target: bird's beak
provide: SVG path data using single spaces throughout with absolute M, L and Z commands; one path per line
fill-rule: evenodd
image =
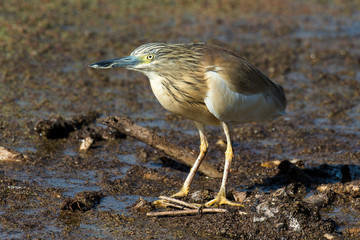
M 134 56 L 126 56 L 128 57 L 124 57 L 113 59 L 97 62 L 89 65 L 89 67 L 94 68 L 106 69 L 110 68 L 121 67 L 131 67 L 136 65 L 141 62 L 140 61 L 140 60 Z

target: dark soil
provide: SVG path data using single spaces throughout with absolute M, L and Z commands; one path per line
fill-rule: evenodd
M 360 239 L 360 4 L 356 1 L 282 1 L 278 0 L 242 1 L 167 1 L 161 4 L 150 1 L 1 1 L 0 10 L 0 238 L 7 239 L 252 239 Z M 165 111 L 153 96 L 147 78 L 139 73 L 118 69 L 103 71 L 88 69 L 88 64 L 98 61 L 127 55 L 139 45 L 149 42 L 192 42 L 196 41 L 217 44 L 241 53 L 263 72 L 284 87 L 289 103 L 286 116 L 264 123 L 250 123 L 232 126 L 232 137 L 235 153 L 227 189 L 229 197 L 242 202 L 244 207 L 224 206 L 229 212 L 171 217 L 147 217 L 146 212 L 163 210 L 151 205 L 161 195 L 169 196 L 179 190 L 189 169 L 137 140 L 97 123 L 95 119 L 116 115 L 127 116 L 135 122 L 169 139 L 172 143 L 198 151 L 199 141 L 196 129 L 191 122 Z M 212 198 L 220 188 L 220 181 L 198 174 L 192 184 L 191 193 L 185 201 L 202 203 Z M 222 172 L 224 164 L 225 138 L 220 128 L 208 127 L 207 132 L 210 148 L 206 161 Z M 91 146 L 85 150 L 78 150 L 83 140 L 92 138 Z

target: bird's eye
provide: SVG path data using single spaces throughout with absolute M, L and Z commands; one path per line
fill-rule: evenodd
M 148 59 L 146 60 L 152 60 L 156 57 L 152 54 L 148 54 L 146 58 Z

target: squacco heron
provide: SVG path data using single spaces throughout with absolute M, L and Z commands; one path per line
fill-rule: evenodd
M 284 114 L 286 106 L 286 98 L 283 88 L 263 74 L 242 56 L 217 46 L 200 43 L 182 44 L 156 43 L 148 43 L 137 48 L 129 56 L 93 63 L 90 67 L 103 69 L 121 67 L 141 72 L 149 78 L 152 90 L 157 99 L 165 109 L 193 121 L 198 129 L 200 137 L 200 152 L 189 173 L 180 191 L 172 197 L 185 197 L 189 192 L 189 187 L 196 173 L 208 150 L 208 143 L 204 130 L 205 125 L 222 126 L 227 142 L 224 171 L 220 189 L 215 199 L 208 202 L 204 206 L 223 204 L 237 205 L 226 198 L 226 185 L 233 156 L 233 152 L 228 125 L 234 123 L 242 123 L 256 121 L 265 121 Z

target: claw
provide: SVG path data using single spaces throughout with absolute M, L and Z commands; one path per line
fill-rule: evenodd
M 188 189 L 181 188 L 181 190 L 175 194 L 171 195 L 171 197 L 175 198 L 173 197 L 179 198 L 187 196 L 189 191 Z
M 212 207 L 210 206 L 214 205 L 216 206 L 225 204 L 233 206 L 246 207 L 242 204 L 233 202 L 227 199 L 225 193 L 219 192 L 215 199 L 212 200 L 206 203 L 205 202 L 205 207 Z
M 168 206 L 167 202 L 164 200 L 157 200 L 153 202 L 153 204 L 155 207 L 159 207 L 160 209 L 160 207 L 164 208 Z
M 171 195 L 171 198 L 181 198 L 187 196 L 187 195 L 189 191 L 189 190 L 183 187 L 180 191 L 175 194 Z M 169 205 L 168 201 L 164 200 L 157 200 L 152 203 L 157 207 L 165 207 L 169 206 Z

